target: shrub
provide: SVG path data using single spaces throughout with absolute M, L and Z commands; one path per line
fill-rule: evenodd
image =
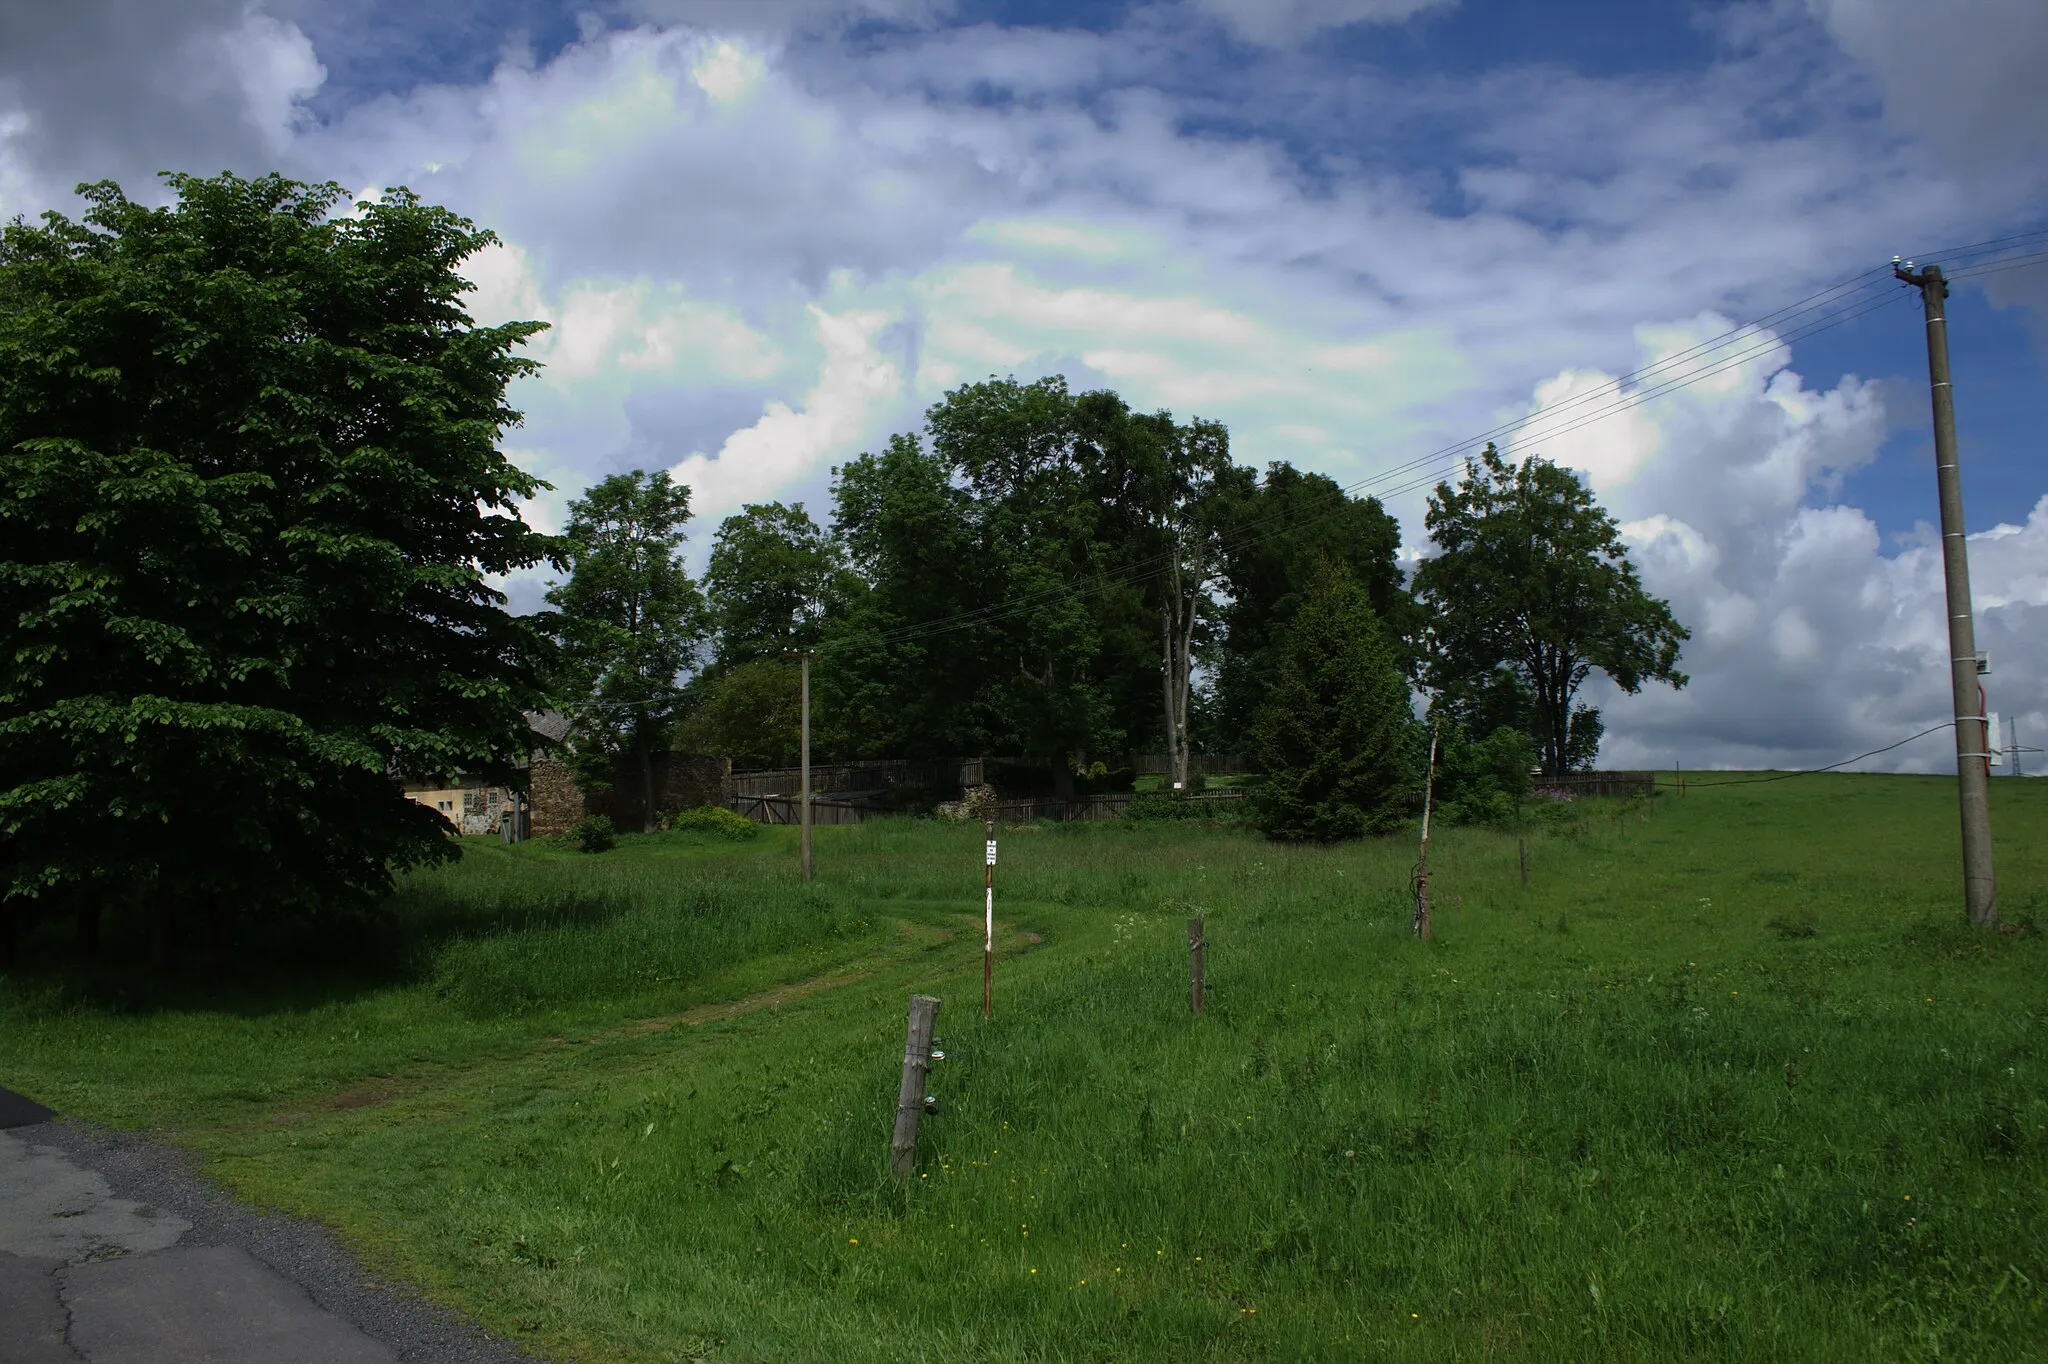
M 731 841 L 743 841 L 758 838 L 760 826 L 729 808 L 712 805 L 704 805 L 677 814 L 668 822 L 669 831 L 690 831 L 706 833 Z
M 1162 792 L 1137 796 L 1126 805 L 1122 813 L 1124 818 L 1135 820 L 1200 820 L 1232 817 L 1238 813 L 1238 801 L 1193 800 L 1180 793 Z
M 608 815 L 598 814 L 588 816 L 565 832 L 564 838 L 573 842 L 585 853 L 600 853 L 608 851 L 616 846 L 617 832 L 612 820 Z
M 1484 738 L 1474 742 L 1455 721 L 1441 725 L 1434 795 L 1443 819 L 1454 824 L 1506 823 L 1514 819 L 1531 786 L 1529 770 L 1535 759 L 1535 745 L 1525 732 L 1503 725 Z

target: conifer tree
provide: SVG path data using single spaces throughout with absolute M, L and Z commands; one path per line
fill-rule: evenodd
M 1254 801 L 1258 824 L 1275 840 L 1330 841 L 1389 831 L 1402 819 L 1417 784 L 1415 730 L 1407 683 L 1363 587 L 1326 560 L 1316 570 L 1295 616 L 1274 650 L 1275 665 L 1253 731 L 1266 778 Z

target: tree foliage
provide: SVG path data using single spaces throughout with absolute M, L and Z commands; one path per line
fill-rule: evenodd
M 797 664 L 777 657 L 758 657 L 708 673 L 695 688 L 693 707 L 675 731 L 676 746 L 684 751 L 728 757 L 737 768 L 775 768 L 793 766 L 798 761 L 800 741 L 800 677 Z
M 1338 566 L 1324 562 L 1310 578 L 1291 621 L 1271 648 L 1273 668 L 1253 729 L 1265 777 L 1254 799 L 1258 824 L 1271 839 L 1329 841 L 1387 831 L 1400 821 L 1419 786 L 1416 764 L 1416 727 L 1398 654 L 1382 630 L 1367 591 Z
M 1438 747 L 1434 789 L 1436 807 L 1442 820 L 1453 824 L 1502 823 L 1513 819 L 1532 788 L 1530 769 L 1536 756 L 1533 741 L 1521 727 L 1502 725 L 1475 741 L 1458 722 L 1447 720 L 1437 725 Z
M 1224 527 L 1222 583 L 1228 602 L 1220 607 L 1221 636 L 1212 655 L 1215 686 L 1212 742 L 1233 746 L 1248 740 L 1274 666 L 1273 651 L 1325 563 L 1337 565 L 1364 590 L 1381 626 L 1405 659 L 1415 614 L 1397 559 L 1400 527 L 1374 498 L 1351 498 L 1332 479 L 1277 462 L 1269 466 L 1263 480 L 1254 480 L 1249 470 L 1238 470 L 1215 514 Z
M 53 213 L 0 234 L 0 893 L 20 901 L 68 890 L 93 903 L 154 901 L 163 953 L 179 915 L 204 907 L 218 932 L 231 916 L 342 905 L 386 890 L 393 869 L 450 856 L 446 821 L 403 795 L 399 775 L 465 771 L 510 783 L 529 734 L 521 712 L 539 701 L 538 640 L 486 580 L 543 561 L 553 544 L 521 523 L 515 504 L 544 487 L 503 458 L 497 439 L 520 416 L 504 402 L 507 383 L 532 367 L 514 351 L 541 324 L 471 325 L 459 265 L 493 237 L 400 189 L 339 218 L 339 185 L 171 176 L 174 205 L 135 205 L 111 182 L 81 188 L 90 208 L 81 222 Z
M 779 659 L 789 650 L 811 647 L 817 640 L 840 561 L 837 546 L 799 504 L 772 503 L 749 505 L 720 524 L 707 565 L 704 585 L 718 668 L 733 667 L 760 659 Z
M 825 631 L 831 662 L 819 680 L 829 746 L 847 756 L 979 753 L 1024 756 L 1052 763 L 1066 776 L 1091 752 L 1120 752 L 1134 734 L 1161 732 L 1159 628 L 1143 582 L 1127 572 L 1152 546 L 1141 496 L 1148 476 L 1184 432 L 1164 414 L 1135 414 L 1112 393 L 1071 394 L 1057 378 L 1028 384 L 996 379 L 954 390 L 927 413 L 926 441 L 908 433 L 836 470 L 834 526 L 853 574 L 844 609 Z
M 567 534 L 569 578 L 550 589 L 547 600 L 557 608 L 549 623 L 561 647 L 556 681 L 572 716 L 571 761 L 583 783 L 600 786 L 622 771 L 639 778 L 643 824 L 655 817 L 654 761 L 669 748 L 669 733 L 683 710 L 685 672 L 697 662 L 705 630 L 703 598 L 680 561 L 689 515 L 689 488 L 672 483 L 667 472 L 636 471 L 608 476 L 571 503 Z
M 1687 679 L 1676 667 L 1681 643 L 1689 637 L 1665 602 L 1644 592 L 1615 524 L 1575 474 L 1538 458 L 1511 466 L 1489 443 L 1456 486 L 1438 484 L 1424 521 L 1437 550 L 1415 573 L 1414 592 L 1426 611 L 1430 650 L 1424 680 L 1456 710 L 1492 709 L 1490 717 L 1502 721 L 1519 684 L 1544 772 L 1553 775 L 1591 762 L 1597 750 L 1600 718 L 1591 708 L 1575 703 L 1580 685 L 1597 668 L 1631 695 L 1652 679 L 1681 687 Z

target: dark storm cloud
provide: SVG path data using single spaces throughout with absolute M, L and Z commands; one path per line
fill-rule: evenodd
M 69 0 L 61 4 L 0 4 L 0 117 L 9 131 L 0 144 L 0 165 L 12 174 L 8 212 L 30 211 L 65 197 L 78 181 L 115 177 L 136 196 L 155 195 L 151 182 L 157 170 L 261 170 L 273 163 L 290 122 L 291 92 L 318 80 L 303 38 L 275 19 L 249 12 L 239 0 Z

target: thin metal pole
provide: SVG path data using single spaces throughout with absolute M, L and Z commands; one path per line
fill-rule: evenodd
M 996 845 L 994 823 L 991 816 L 986 823 L 985 876 L 984 1004 L 984 1018 L 992 1018 L 993 903 L 993 880 L 996 861 Z
M 810 706 L 809 667 L 811 655 L 807 651 L 801 655 L 801 872 L 803 882 L 808 883 L 812 878 L 812 826 L 810 752 Z
M 1966 908 L 1970 923 L 1987 927 L 1998 924 L 1993 856 L 1988 814 L 1989 734 L 1980 700 L 1964 522 L 1945 316 L 1946 282 L 1939 267 L 1930 265 L 1916 272 L 1895 266 L 1895 276 L 1919 289 L 1925 311 L 1946 597 Z

